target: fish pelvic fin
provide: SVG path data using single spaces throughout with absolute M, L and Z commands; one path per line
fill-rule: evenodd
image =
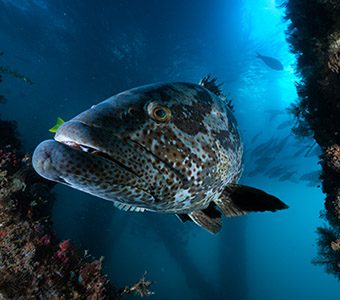
M 260 212 L 269 211 L 273 212 L 284 209 L 289 207 L 278 198 L 263 191 L 252 187 L 241 185 L 234 184 L 229 186 L 224 190 L 219 199 L 215 202 L 224 215 L 229 216 L 238 216 L 243 215 L 249 212 Z
M 188 215 L 193 222 L 199 226 L 202 227 L 211 233 L 215 234 L 219 232 L 221 229 L 222 225 L 221 212 L 217 210 L 216 211 L 215 204 L 211 203 L 207 208 L 202 210 L 198 210 L 188 214 Z
M 59 116 L 57 119 L 56 125 L 54 125 L 51 129 L 50 127 L 49 132 L 55 133 L 62 124 L 66 122 L 61 118 Z

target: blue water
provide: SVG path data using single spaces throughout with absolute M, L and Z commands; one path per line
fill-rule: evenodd
M 174 215 L 122 212 L 115 209 L 111 203 L 61 185 L 55 187 L 56 200 L 53 213 L 54 227 L 60 239 L 70 239 L 97 257 L 105 256 L 105 270 L 115 285 L 120 286 L 134 282 L 146 271 L 154 283 L 155 299 L 169 300 L 174 299 L 242 299 L 261 300 L 333 299 L 340 293 L 340 284 L 320 267 L 310 264 L 317 255 L 316 228 L 325 222 L 318 216 L 323 208 L 324 197 L 318 184 L 301 179 L 304 174 L 319 170 L 317 154 L 305 156 L 309 146 L 317 153 L 312 139 L 298 139 L 291 134 L 290 127 L 295 123 L 284 110 L 297 98 L 294 83 L 299 80 L 294 73 L 294 57 L 290 54 L 284 31 L 288 24 L 282 20 L 284 11 L 277 7 L 279 0 L 213 0 L 131 1 L 0 0 L 0 19 L 1 63 L 19 70 L 34 81 L 32 87 L 14 78 L 5 77 L 0 91 L 7 96 L 8 102 L 0 107 L 2 118 L 17 120 L 26 149 L 32 151 L 39 142 L 53 136 L 48 131 L 58 116 L 66 120 L 117 92 L 144 84 L 161 81 L 180 81 L 197 82 L 206 74 L 213 74 L 224 83 L 223 90 L 233 100 L 246 151 L 244 173 L 241 183 L 261 188 L 277 196 L 291 207 L 287 210 L 276 213 L 259 213 L 240 218 L 224 219 L 223 230 L 217 235 L 212 235 L 192 224 L 181 224 Z M 256 146 L 271 139 L 275 142 L 286 140 L 282 149 L 270 154 L 270 160 L 256 168 L 255 160 L 269 154 L 252 154 Z M 272 70 L 256 57 L 256 52 L 278 58 L 284 66 L 284 71 Z M 263 169 L 278 166 L 294 174 L 286 180 L 266 175 Z M 285 113 L 273 117 L 268 110 L 278 110 Z M 288 119 L 290 126 L 281 129 L 277 127 Z

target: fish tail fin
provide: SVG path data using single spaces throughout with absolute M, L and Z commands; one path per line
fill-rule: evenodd
M 276 197 L 266 193 L 264 191 L 251 187 L 233 184 L 226 188 L 217 201 L 211 202 L 207 208 L 186 214 L 177 214 L 177 217 L 183 222 L 192 221 L 207 230 L 211 233 L 215 234 L 219 232 L 222 226 L 221 212 L 226 216 L 239 216 L 247 214 L 249 212 L 257 212 L 270 211 L 274 212 L 280 210 L 288 208 L 288 206 Z
M 269 211 L 273 212 L 284 209 L 288 208 L 288 206 L 276 197 L 269 194 L 261 190 L 251 187 L 240 185 L 232 185 L 224 190 L 219 199 L 215 202 L 225 216 L 238 216 L 243 215 L 249 212 L 258 212 Z

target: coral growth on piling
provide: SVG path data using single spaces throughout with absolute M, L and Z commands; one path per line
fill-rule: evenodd
M 49 216 L 53 199 L 50 190 L 54 184 L 45 180 L 37 175 L 31 166 L 30 156 L 21 154 L 18 149 L 14 149 L 8 144 L 0 148 L 0 299 L 119 299 L 124 295 L 132 293 L 141 296 L 147 296 L 153 294 L 149 290 L 151 282 L 146 280 L 144 276 L 136 283 L 116 291 L 109 280 L 102 273 L 102 261 L 93 259 L 87 254 L 75 248 L 70 240 L 58 241 L 53 232 Z M 0 128 L 12 131 L 14 123 L 0 121 Z M 13 144 L 19 144 L 13 135 Z M 4 134 L 0 130 L 0 137 Z
M 297 60 L 297 71 L 302 79 L 297 85 L 299 100 L 290 108 L 298 123 L 292 132 L 303 136 L 312 135 L 321 148 L 323 153 L 320 157 L 320 163 L 322 167 L 322 188 L 326 195 L 325 204 L 325 218 L 328 222 L 329 228 L 319 228 L 319 259 L 316 259 L 317 263 L 325 265 L 327 271 L 335 275 L 340 281 L 340 253 L 338 249 L 340 234 L 340 115 L 340 8 L 340 0 L 291 0 L 286 2 L 286 19 L 291 22 L 287 33 L 292 52 L 296 54 Z
M 89 261 L 74 248 L 69 241 L 59 243 L 53 233 L 48 214 L 53 199 L 49 191 L 52 185 L 34 173 L 28 156 L 23 155 L 8 144 L 0 150 L 0 293 L 4 299 L 86 299 L 86 297 L 98 297 L 93 299 L 104 299 L 104 296 L 111 294 L 113 299 L 113 290 L 107 278 L 101 274 L 101 261 Z M 82 276 L 92 279 L 87 281 L 79 281 Z M 88 268 L 96 263 L 97 268 Z M 3 123 L 1 128 L 7 128 Z M 6 124 L 11 127 L 11 122 Z
M 133 294 L 142 297 L 154 294 L 149 290 L 152 283 L 143 276 L 137 283 L 117 290 L 102 272 L 102 259 L 97 260 L 74 246 L 70 240 L 59 241 L 53 231 L 50 215 L 54 199 L 50 191 L 54 184 L 37 175 L 31 165 L 31 156 L 23 153 L 17 131 L 16 123 L 12 121 L 5 121 L 0 118 L 0 299 L 16 300 L 39 299 L 61 300 L 82 299 L 94 300 L 115 299 L 121 299 L 124 295 Z M 0 67 L 0 80 L 3 73 L 25 79 L 19 73 Z

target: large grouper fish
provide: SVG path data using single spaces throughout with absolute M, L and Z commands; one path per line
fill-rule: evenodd
M 242 159 L 243 149 L 237 124 L 229 104 L 222 95 L 214 77 L 205 77 L 199 84 L 187 83 L 158 83 L 135 88 L 118 94 L 94 106 L 61 125 L 57 130 L 54 139 L 44 141 L 38 145 L 33 154 L 33 167 L 41 176 L 113 202 L 115 206 L 123 210 L 143 212 L 148 211 L 176 214 L 183 222 L 192 221 L 213 233 L 217 233 L 222 226 L 221 215 L 230 216 L 238 216 L 253 211 L 274 211 L 287 208 L 279 199 L 258 189 L 237 184 L 242 171 Z

